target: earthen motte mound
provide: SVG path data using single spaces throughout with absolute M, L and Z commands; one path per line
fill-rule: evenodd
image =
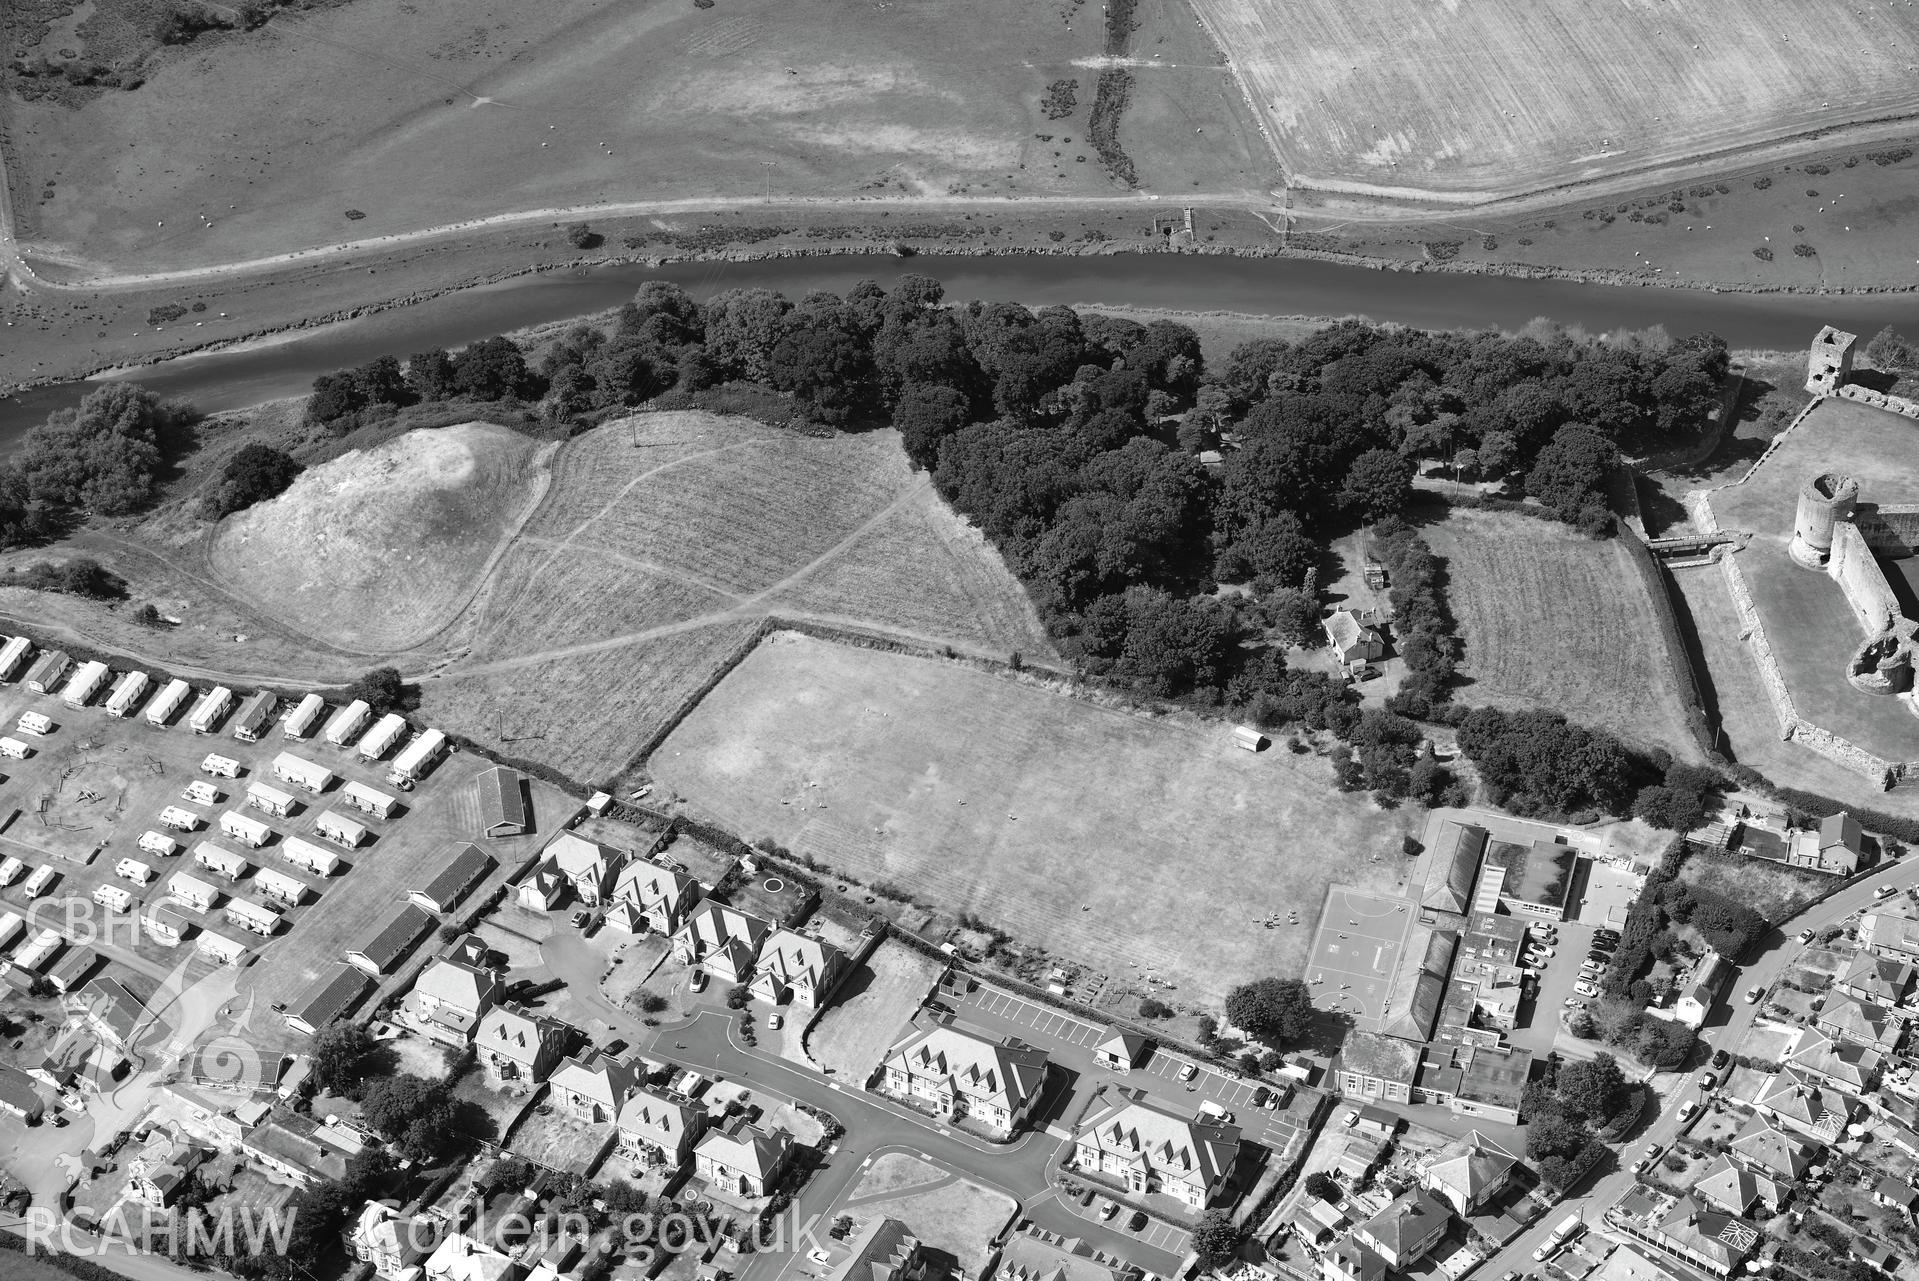
M 423 643 L 457 617 L 484 580 L 496 554 L 544 491 L 542 464 L 550 449 L 500 427 L 478 422 L 411 432 L 367 450 L 356 450 L 304 472 L 284 494 L 227 518 L 215 535 L 209 560 L 222 583 L 280 622 L 341 648 L 372 652 L 401 651 Z

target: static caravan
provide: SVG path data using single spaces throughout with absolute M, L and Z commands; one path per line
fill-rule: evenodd
M 87 947 L 77 947 L 67 953 L 64 959 L 47 974 L 47 981 L 58 992 L 69 993 L 81 986 L 104 961 L 98 953 Z
M 32 651 L 31 641 L 25 637 L 11 637 L 0 650 L 0 680 L 7 680 L 12 678 Z
M 299 803 L 290 793 L 260 782 L 254 782 L 247 789 L 246 804 L 263 812 L 280 817 L 288 817 Z
M 0 737 L 0 756 L 15 759 L 27 759 L 32 753 L 33 749 L 28 745 L 16 739 L 9 737 Z
M 397 798 L 357 782 L 348 782 L 340 793 L 340 799 L 347 806 L 381 819 L 389 818 L 398 803 Z
M 25 865 L 18 857 L 8 856 L 0 861 L 0 886 L 10 885 L 21 878 L 25 873 Z
M 235 759 L 215 754 L 210 754 L 203 760 L 200 769 L 210 775 L 232 779 L 236 779 L 240 776 L 242 768 L 241 763 Z
M 148 706 L 146 718 L 151 726 L 164 729 L 190 693 L 190 687 L 186 681 L 176 678 L 166 685 Z
M 283 752 L 276 756 L 272 764 L 274 777 L 316 794 L 323 792 L 331 785 L 334 777 L 330 770 L 298 756 Z
M 205 735 L 214 733 L 232 705 L 233 693 L 228 687 L 216 686 L 203 695 L 188 719 L 194 734 Z
M 220 934 L 209 931 L 201 934 L 196 945 L 200 953 L 218 964 L 230 965 L 236 964 L 246 956 L 248 949 L 245 944 Z
M 278 705 L 278 697 L 270 692 L 262 691 L 251 696 L 242 703 L 234 719 L 233 736 L 240 741 L 256 743 L 269 727 Z
M 93 901 L 113 911 L 126 912 L 132 904 L 132 895 L 125 888 L 109 883 L 101 883 L 94 891 L 91 897 Z
M 438 729 L 428 728 L 418 735 L 401 751 L 394 761 L 391 776 L 414 783 L 445 754 L 448 744 L 445 734 Z
M 370 706 L 362 700 L 355 700 L 334 714 L 327 724 L 324 735 L 327 741 L 337 747 L 343 747 L 354 738 L 370 714 Z
M 206 840 L 196 846 L 194 852 L 194 863 L 226 878 L 229 882 L 236 881 L 246 875 L 252 864 L 242 855 Z
M 13 965 L 30 972 L 40 973 L 65 945 L 65 940 L 57 930 L 46 928 L 35 935 L 12 957 Z
M 290 739 L 304 739 L 311 733 L 314 723 L 325 710 L 325 700 L 318 694 L 307 694 L 289 714 L 282 725 L 283 736 Z
M 405 719 L 397 714 L 389 713 L 378 721 L 365 735 L 359 743 L 358 752 L 367 761 L 378 760 L 399 741 L 406 729 Z
M 45 695 L 56 689 L 73 665 L 69 656 L 62 651 L 51 650 L 42 654 L 28 671 L 23 683 L 31 691 Z
M 176 806 L 168 806 L 160 812 L 159 819 L 164 826 L 178 830 L 189 832 L 197 830 L 201 821 L 197 814 Z
M 223 892 L 210 883 L 184 873 L 175 873 L 169 879 L 167 885 L 169 893 L 176 899 L 198 911 L 207 911 L 220 901 Z
M 115 874 L 143 886 L 151 882 L 156 874 L 152 867 L 136 859 L 126 858 L 118 861 L 115 868 Z
M 270 868 L 261 868 L 253 879 L 256 889 L 263 894 L 291 905 L 298 905 L 304 901 L 308 887 L 298 879 Z
M 61 874 L 52 865 L 41 865 L 29 876 L 22 888 L 22 892 L 27 899 L 35 899 L 48 893 Z
M 84 707 L 94 698 L 110 676 L 110 670 L 104 662 L 90 660 L 79 667 L 68 681 L 62 693 L 62 700 L 69 706 L 76 709 Z
M 336 853 L 300 837 L 289 837 L 279 849 L 280 855 L 289 862 L 319 876 L 331 876 L 337 869 L 341 860 Z
M 26 929 L 26 922 L 18 912 L 6 911 L 0 914 L 0 948 L 9 947 Z
M 315 821 L 315 830 L 318 835 L 350 850 L 358 847 L 367 837 L 367 828 L 330 810 L 319 815 Z
M 143 672 L 135 670 L 124 673 L 114 685 L 106 704 L 107 714 L 122 718 L 129 716 L 151 684 L 150 678 Z
M 195 928 L 195 922 L 179 909 L 174 900 L 166 897 L 149 902 L 141 911 L 141 922 L 148 936 L 164 946 L 175 947 Z
M 219 826 L 221 833 L 257 849 L 268 843 L 273 835 L 272 829 L 263 822 L 235 811 L 226 811 L 220 817 Z
M 226 917 L 231 923 L 251 932 L 270 937 L 278 931 L 282 920 L 280 913 L 272 906 L 245 899 L 236 898 L 227 906 Z
M 137 842 L 138 848 L 145 852 L 158 857 L 169 857 L 176 856 L 181 848 L 178 842 L 161 833 L 149 830 L 143 833 Z
M 210 782 L 203 780 L 192 780 L 181 795 L 181 799 L 197 804 L 210 806 L 219 803 L 223 794 Z
M 17 723 L 17 731 L 39 736 L 45 736 L 53 732 L 54 725 L 50 718 L 38 712 L 28 712 L 21 715 Z

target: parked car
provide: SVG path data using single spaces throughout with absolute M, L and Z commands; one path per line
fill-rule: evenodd
M 1697 1081 L 1702 1091 L 1712 1091 L 1718 1084 L 1718 1078 L 1714 1072 L 1708 1071 L 1702 1073 Z
M 1814 931 L 1809 928 L 1801 930 L 1796 936 L 1797 941 L 1802 944 L 1811 942 L 1814 937 Z
M 778 1030 L 783 1027 L 784 1019 L 783 1014 L 776 1012 L 768 1014 L 767 1025 L 770 1030 Z
M 1730 1060 L 1730 1054 L 1722 1048 L 1715 1051 L 1711 1060 L 1711 1067 L 1716 1070 L 1724 1069 Z
M 1688 1101 L 1680 1107 L 1678 1114 L 1678 1120 L 1682 1123 L 1689 1121 L 1699 1110 L 1699 1104 L 1695 1101 Z
M 1579 997 L 1566 997 L 1563 1003 L 1566 1008 L 1575 1008 L 1582 1007 L 1587 1003 Z
M 1556 949 L 1552 946 L 1548 945 L 1536 949 L 1547 958 L 1551 958 L 1556 956 Z
M 702 970 L 694 969 L 689 976 L 689 986 L 691 991 L 698 992 L 703 991 L 708 981 L 706 973 Z
M 1188 1062 L 1182 1065 L 1177 1078 L 1181 1082 L 1191 1081 L 1197 1075 L 1197 1068 L 1195 1064 Z
M 1148 1219 L 1144 1212 L 1135 1210 L 1129 1220 L 1127 1227 L 1134 1232 L 1143 1231 L 1147 1225 Z
M 570 924 L 577 929 L 583 929 L 591 918 L 591 914 L 582 908 L 573 912 L 569 918 Z
M 1118 1203 L 1108 1200 L 1101 1208 L 1099 1212 L 1099 1216 L 1101 1220 L 1109 1220 L 1115 1216 L 1120 1208 Z
M 1749 1004 L 1756 1004 L 1764 996 L 1764 984 L 1753 984 L 1744 995 L 1745 1002 Z
M 1599 996 L 1599 990 L 1593 983 L 1583 980 L 1578 980 L 1574 986 L 1575 992 L 1583 996 L 1594 997 Z

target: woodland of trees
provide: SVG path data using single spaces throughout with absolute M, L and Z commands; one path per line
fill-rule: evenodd
M 791 416 L 838 429 L 893 424 L 912 463 L 1000 548 L 1075 670 L 1150 697 L 1228 708 L 1266 728 L 1329 729 L 1350 747 L 1336 762 L 1342 787 L 1434 802 L 1448 794 L 1449 772 L 1419 752 L 1418 719 L 1463 719 L 1449 693 L 1458 646 L 1444 600 L 1444 567 L 1402 517 L 1420 463 L 1438 459 L 1459 476 L 1497 479 L 1544 511 L 1600 537 L 1611 530 L 1603 486 L 1622 449 L 1644 451 L 1700 426 L 1728 366 L 1725 344 L 1712 335 L 1592 342 L 1543 326 L 1522 335 L 1429 333 L 1344 321 L 1298 342 L 1250 341 L 1210 372 L 1188 326 L 1002 303 L 946 304 L 938 281 L 908 275 L 889 292 L 870 282 L 793 301 L 765 289 L 730 290 L 701 305 L 673 284 L 647 283 L 607 326 L 578 325 L 534 355 L 504 337 L 327 375 L 317 381 L 309 415 L 337 426 L 404 404 L 458 397 L 529 402 L 561 429 L 642 404 L 669 405 L 719 387 L 777 392 Z M 1629 813 L 1645 788 L 1673 790 L 1666 759 L 1646 759 L 1593 730 L 1493 714 L 1474 725 L 1470 753 L 1508 760 L 1503 788 L 1524 809 Z M 1316 643 L 1328 541 L 1365 525 L 1392 574 L 1396 641 L 1411 673 L 1389 710 L 1363 709 L 1337 681 L 1287 665 L 1286 645 Z M 1546 746 L 1574 773 L 1569 782 L 1536 777 L 1524 757 Z M 1647 816 L 1684 817 L 1683 803 Z
M 77 408 L 54 411 L 43 424 L 26 432 L 15 460 L 0 467 L 0 546 L 15 546 L 51 537 L 72 520 L 89 515 L 118 516 L 137 511 L 155 499 L 166 464 L 184 448 L 184 429 L 198 418 L 190 406 L 164 401 L 138 383 L 110 383 L 88 394 Z

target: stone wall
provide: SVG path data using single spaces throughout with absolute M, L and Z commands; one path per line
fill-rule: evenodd
M 1843 384 L 1833 393 L 1844 398 L 1919 420 L 1919 403 L 1905 398 L 1874 391 L 1856 384 Z
M 1881 566 L 1860 531 L 1851 522 L 1839 522 L 1834 529 L 1833 546 L 1826 571 L 1839 585 L 1857 623 L 1868 638 L 1882 634 L 1901 612 Z
M 1873 551 L 1882 557 L 1898 559 L 1910 556 L 1919 550 L 1919 505 L 1878 505 L 1869 503 L 1855 509 L 1853 521 Z

